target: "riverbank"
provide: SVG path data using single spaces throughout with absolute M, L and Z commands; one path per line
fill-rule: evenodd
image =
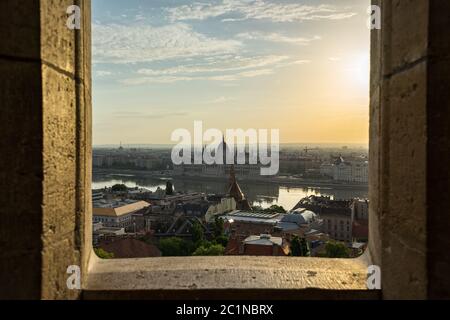
M 360 190 L 368 190 L 368 184 L 346 183 L 329 180 L 313 180 L 290 177 L 280 177 L 275 177 L 254 178 L 244 177 L 238 177 L 239 180 L 244 182 L 256 184 L 271 184 L 295 187 L 301 187 L 341 189 Z M 172 175 L 170 171 L 161 172 L 161 171 L 156 172 L 140 170 L 116 169 L 95 169 L 93 173 L 94 176 L 127 177 L 136 177 L 151 178 L 162 181 L 169 180 L 194 181 L 199 181 L 204 182 L 209 181 L 218 182 L 227 181 L 229 177 L 207 176 L 186 176 Z

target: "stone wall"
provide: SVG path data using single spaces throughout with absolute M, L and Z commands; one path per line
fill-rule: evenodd
M 45 299 L 78 299 L 81 292 L 66 289 L 66 267 L 79 264 L 86 279 L 91 248 L 90 176 L 91 172 L 90 0 L 1 0 L 0 5 L 0 26 L 2 33 L 0 44 L 0 104 L 0 219 L 0 298 Z M 446 0 L 373 0 L 383 8 L 382 29 L 372 32 L 372 52 L 370 150 L 370 252 L 373 262 L 382 266 L 383 298 L 450 298 L 450 263 L 449 152 L 449 98 L 450 65 L 449 52 L 450 2 Z M 283 288 L 288 282 L 295 286 L 295 296 L 308 297 L 307 285 L 309 280 L 290 281 L 296 271 L 300 276 L 309 268 L 332 270 L 346 267 L 346 276 L 358 275 L 357 287 L 361 289 L 364 283 L 365 266 L 356 261 L 300 259 L 293 267 L 292 260 L 273 263 L 273 269 L 268 268 L 266 258 L 252 259 L 252 263 L 243 258 L 238 269 L 232 260 L 228 270 L 223 270 L 221 288 L 239 287 L 240 280 L 229 284 L 230 274 L 241 280 L 261 271 L 252 268 L 256 260 L 272 278 L 265 275 L 247 284 L 248 291 L 238 290 L 241 298 L 256 288 L 262 295 L 272 287 Z M 120 292 L 134 296 L 135 281 L 149 289 L 138 293 L 149 297 L 167 294 L 154 286 L 155 268 L 165 274 L 172 263 L 150 260 L 96 261 L 91 273 L 91 287 L 83 293 L 91 298 L 107 295 L 120 298 Z M 71 4 L 82 5 L 82 30 L 68 30 L 66 9 Z M 173 298 L 198 296 L 196 291 L 180 291 L 179 288 L 197 280 L 178 276 L 185 273 L 179 265 L 172 275 L 182 283 L 169 294 Z M 322 284 L 314 297 L 327 297 L 326 289 L 337 285 L 335 276 L 331 277 L 325 272 L 319 272 L 315 281 Z M 196 262 L 205 267 L 216 261 L 218 268 L 224 264 L 220 259 L 196 258 Z M 204 281 L 197 286 L 213 290 L 217 279 Z M 142 281 L 135 274 L 144 269 L 148 282 Z M 344 291 L 341 292 L 349 297 L 358 297 L 358 292 Z M 206 271 L 198 279 L 206 279 L 211 273 Z M 275 271 L 282 274 L 274 278 Z
M 90 1 L 77 1 L 83 8 L 84 20 L 83 29 L 78 31 L 67 28 L 67 8 L 75 2 L 67 0 L 5 0 L 0 2 L 0 27 L 2 31 L 2 40 L 0 44 L 0 70 L 2 77 L 0 84 L 1 109 L 0 176 L 0 218 L 0 281 L 2 285 L 0 297 L 17 298 L 79 298 L 80 291 L 69 291 L 65 285 L 67 277 L 66 270 L 69 265 L 86 266 L 89 251 L 82 249 L 90 225 L 84 223 L 90 198 L 89 177 L 90 122 Z
M 382 267 L 382 286 L 384 298 L 419 298 L 450 296 L 450 278 L 444 270 L 450 270 L 449 260 L 444 248 L 450 248 L 445 229 L 449 230 L 450 213 L 448 196 L 449 184 L 448 166 L 449 162 L 449 92 L 448 88 L 449 72 L 449 39 L 443 31 L 450 27 L 449 1 L 401 0 L 379 0 L 372 3 L 382 7 L 382 29 L 372 31 L 372 49 L 370 155 L 370 248 L 374 261 Z

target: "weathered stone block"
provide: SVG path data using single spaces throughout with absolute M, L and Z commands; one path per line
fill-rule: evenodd
M 415 62 L 427 56 L 428 50 L 428 43 L 429 1 L 419 0 L 384 0 L 382 4 L 384 17 L 383 18 L 384 22 L 382 26 L 383 38 L 383 59 L 382 63 L 384 75 L 390 75 L 410 64 Z
M 44 135 L 43 158 L 44 173 L 43 188 L 44 193 L 43 204 L 43 222 L 44 240 L 50 243 L 57 240 L 75 230 L 76 226 L 76 172 L 77 168 L 76 161 L 77 148 L 76 137 L 76 124 L 77 126 L 75 81 L 69 77 L 43 64 L 42 70 L 43 88 L 43 102 L 44 106 L 43 117 L 44 126 L 43 131 Z
M 73 75 L 75 74 L 76 56 L 77 45 L 76 40 L 76 36 L 77 30 L 72 30 L 67 27 L 68 14 L 66 13 L 68 7 L 74 4 L 74 0 L 54 0 L 50 1 L 41 1 L 40 9 L 41 15 L 41 58 L 45 61 Z
M 63 240 L 46 245 L 42 253 L 42 294 L 41 299 L 78 299 L 81 293 L 81 290 L 75 290 L 67 288 L 67 280 L 69 276 L 67 273 L 68 266 L 74 265 L 82 267 L 80 263 L 80 252 L 76 250 L 76 246 L 73 238 L 71 235 L 67 235 Z

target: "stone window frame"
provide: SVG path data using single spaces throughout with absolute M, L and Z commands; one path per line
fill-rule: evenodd
M 234 256 L 212 257 L 172 257 L 106 260 L 99 259 L 92 250 L 91 225 L 92 213 L 90 207 L 91 190 L 88 186 L 91 180 L 91 161 L 92 153 L 91 146 L 88 142 L 84 147 L 86 171 L 84 171 L 85 223 L 84 245 L 83 252 L 85 267 L 82 295 L 84 299 L 111 298 L 198 298 L 225 297 L 260 298 L 265 297 L 285 299 L 322 297 L 320 298 L 379 298 L 380 290 L 367 290 L 367 268 L 370 264 L 370 256 L 368 252 L 358 259 L 337 259 L 286 257 L 252 257 Z M 86 56 L 80 59 L 85 66 L 86 70 L 90 70 L 90 48 L 86 47 L 80 52 Z M 79 31 L 84 44 L 90 43 L 91 29 L 86 27 Z M 84 126 L 86 141 L 91 141 L 91 120 Z M 91 119 L 91 100 L 86 100 L 84 113 L 88 115 L 87 119 Z M 90 21 L 89 1 L 85 1 L 83 17 Z
M 436 164 L 450 163 L 449 147 L 450 99 L 446 84 L 450 83 L 450 47 L 446 31 L 449 25 L 450 0 L 372 0 L 372 4 L 382 6 L 381 30 L 373 30 L 371 36 L 370 122 L 369 175 L 369 243 L 365 255 L 358 259 L 332 259 L 265 257 L 217 257 L 159 258 L 116 260 L 100 260 L 93 254 L 92 239 L 91 169 L 92 164 L 91 115 L 91 33 L 90 0 L 2 0 L 0 4 L 0 27 L 5 31 L 0 46 L 0 69 L 7 80 L 0 83 L 2 125 L 0 131 L 7 138 L 0 141 L 0 181 L 2 192 L 0 212 L 5 222 L 0 227 L 0 258 L 1 298 L 49 299 L 140 298 L 244 298 L 267 299 L 330 298 L 335 299 L 358 298 L 435 298 L 450 297 L 450 264 L 448 231 L 450 227 L 449 173 Z M 367 290 L 365 281 L 368 265 L 372 263 L 381 267 L 382 290 Z M 74 4 L 82 7 L 82 30 L 68 30 L 66 8 Z M 75 264 L 81 267 L 82 290 L 71 290 L 66 287 L 67 267 Z

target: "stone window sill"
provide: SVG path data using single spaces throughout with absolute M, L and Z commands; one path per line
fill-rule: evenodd
M 277 257 L 223 256 L 221 257 L 174 257 L 102 260 L 95 257 L 92 261 L 83 295 L 83 299 L 234 299 L 378 299 L 380 291 L 368 290 L 366 286 L 368 260 L 364 256 L 357 259 L 337 259 Z

